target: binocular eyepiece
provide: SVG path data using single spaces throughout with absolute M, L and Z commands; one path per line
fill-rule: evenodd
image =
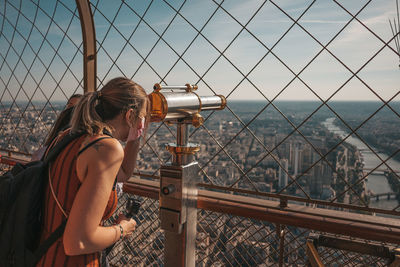
M 197 85 L 193 85 L 187 84 L 183 86 L 163 86 L 157 83 L 153 86 L 154 91 L 149 96 L 151 104 L 151 121 L 155 122 L 181 120 L 191 120 L 191 122 L 195 127 L 199 127 L 204 121 L 199 113 L 204 110 L 221 110 L 225 108 L 226 104 L 226 99 L 223 95 L 204 96 L 200 96 L 193 91 L 197 90 Z

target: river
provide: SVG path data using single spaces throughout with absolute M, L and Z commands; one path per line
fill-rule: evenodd
M 361 154 L 363 158 L 364 164 L 364 168 L 369 169 L 373 169 L 377 167 L 382 161 L 360 140 L 352 135 L 346 139 L 346 142 L 353 145 L 357 147 Z M 380 174 L 376 174 L 372 173 L 367 178 L 366 184 L 367 188 L 376 194 L 383 193 L 391 192 L 390 186 L 385 176 Z M 331 132 L 335 133 L 342 138 L 346 137 L 349 134 L 334 124 L 335 118 L 328 118 L 321 124 L 324 126 Z M 389 200 L 381 197 L 381 201 L 371 201 L 370 207 L 375 207 L 385 209 L 395 208 L 398 204 L 396 200 Z M 400 162 L 393 159 L 389 159 L 386 163 L 394 170 L 400 170 Z M 389 156 L 385 154 L 381 153 L 377 153 L 381 159 L 386 160 Z M 382 164 L 378 169 L 386 169 L 386 165 Z

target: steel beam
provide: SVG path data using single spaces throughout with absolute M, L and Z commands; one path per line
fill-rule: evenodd
M 97 60 L 96 51 L 96 40 L 94 22 L 89 0 L 76 0 L 76 4 L 78 8 L 82 31 L 83 43 L 83 74 L 84 72 L 83 82 L 84 92 L 91 92 L 96 91 Z

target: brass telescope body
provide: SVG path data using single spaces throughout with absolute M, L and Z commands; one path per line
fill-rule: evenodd
M 181 120 L 191 124 L 196 127 L 202 126 L 204 120 L 199 113 L 205 110 L 220 110 L 225 108 L 226 104 L 226 99 L 223 95 L 205 96 L 200 96 L 193 91 L 197 89 L 197 86 L 188 84 L 184 86 L 166 86 L 162 87 L 158 84 L 156 84 L 153 91 L 149 96 L 151 104 L 151 122 L 157 122 L 166 121 L 168 122 Z M 181 90 L 177 92 L 165 91 L 166 90 L 175 90 Z

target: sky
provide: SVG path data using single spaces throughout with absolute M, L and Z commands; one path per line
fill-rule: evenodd
M 396 0 L 315 0 L 276 0 L 272 1 L 252 0 L 245 1 L 237 0 L 195 0 L 113 1 L 91 1 L 96 30 L 98 54 L 98 87 L 115 76 L 127 76 L 142 84 L 150 94 L 153 83 L 161 82 L 171 85 L 198 84 L 200 95 L 224 94 L 230 100 L 357 100 L 400 100 L 400 76 L 399 57 L 394 40 L 385 48 L 385 43 L 393 37 L 388 20 L 396 18 Z M 32 97 L 36 100 L 50 99 L 50 101 L 63 100 L 76 91 L 81 91 L 82 67 L 82 36 L 75 1 L 37 1 L 1 1 L 0 6 L 0 102 L 11 99 L 26 100 Z M 355 20 L 351 17 L 359 12 Z

